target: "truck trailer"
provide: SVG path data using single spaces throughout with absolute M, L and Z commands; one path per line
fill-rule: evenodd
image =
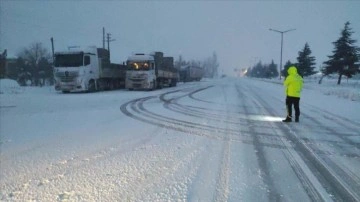
M 182 65 L 184 66 L 180 66 L 179 73 L 179 81 L 183 82 L 200 81 L 204 75 L 204 69 L 198 66 L 190 65 Z
M 91 47 L 70 49 L 65 51 L 59 51 L 54 54 L 54 70 L 55 88 L 57 91 L 68 92 L 89 92 L 120 88 L 125 86 L 126 65 L 110 63 L 110 56 L 109 51 L 103 48 L 97 48 L 93 46 Z
M 164 57 L 162 52 L 152 52 L 154 53 L 147 54 L 139 53 L 128 57 L 127 62 L 126 80 L 125 84 L 125 88 L 130 90 L 139 89 L 153 90 L 159 88 L 166 86 L 173 87 L 171 86 L 176 86 L 179 78 L 178 71 L 174 66 L 174 61 L 173 57 Z

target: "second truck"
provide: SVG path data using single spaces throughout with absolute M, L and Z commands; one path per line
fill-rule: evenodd
M 155 52 L 148 54 L 136 54 L 128 57 L 127 62 L 127 67 L 126 76 L 125 87 L 130 90 L 139 89 L 151 90 L 164 87 L 165 86 L 170 86 L 168 87 L 176 86 L 179 78 L 178 70 L 174 66 L 174 61 L 173 57 L 164 57 L 162 52 Z

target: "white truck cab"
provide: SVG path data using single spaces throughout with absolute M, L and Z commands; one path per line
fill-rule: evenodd
M 173 57 L 163 57 L 163 52 L 154 52 L 150 54 L 136 54 L 128 57 L 127 62 L 127 66 L 125 88 L 130 90 L 137 89 L 143 89 L 152 90 L 157 88 L 161 88 L 166 85 L 169 86 L 176 86 L 178 79 L 178 73 L 174 66 L 173 61 Z
M 120 65 L 110 64 L 109 53 L 106 49 L 93 47 L 81 48 L 77 48 L 56 52 L 54 56 L 54 67 L 55 89 L 59 91 L 66 92 L 94 91 L 103 89 L 108 86 L 118 85 L 121 79 L 125 80 L 125 67 L 121 69 Z

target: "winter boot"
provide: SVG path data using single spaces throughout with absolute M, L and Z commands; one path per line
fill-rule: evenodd
M 299 117 L 296 117 L 295 120 L 295 122 L 299 122 Z
M 287 118 L 281 121 L 283 122 L 292 122 L 292 121 L 291 117 L 287 116 L 289 117 L 285 117 Z

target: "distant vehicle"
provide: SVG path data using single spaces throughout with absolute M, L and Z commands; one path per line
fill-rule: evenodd
M 185 82 L 196 81 L 200 81 L 204 75 L 204 69 L 198 66 L 188 65 L 182 65 L 184 66 L 180 66 L 179 73 L 179 77 L 180 81 Z
M 110 63 L 110 55 L 108 50 L 102 48 L 90 47 L 86 48 L 78 48 L 70 49 L 66 51 L 58 52 L 54 53 L 54 67 L 55 89 L 64 92 L 78 92 L 85 91 L 90 92 L 102 90 L 115 89 L 125 86 L 126 65 L 116 64 Z
M 150 54 L 136 54 L 128 57 L 127 62 L 126 80 L 125 84 L 125 88 L 130 90 L 137 89 L 144 89 L 151 90 L 164 87 L 165 86 L 170 86 L 168 87 L 176 86 L 178 81 L 178 70 L 174 66 L 174 61 L 173 57 L 164 57 L 162 52 L 154 52 Z

